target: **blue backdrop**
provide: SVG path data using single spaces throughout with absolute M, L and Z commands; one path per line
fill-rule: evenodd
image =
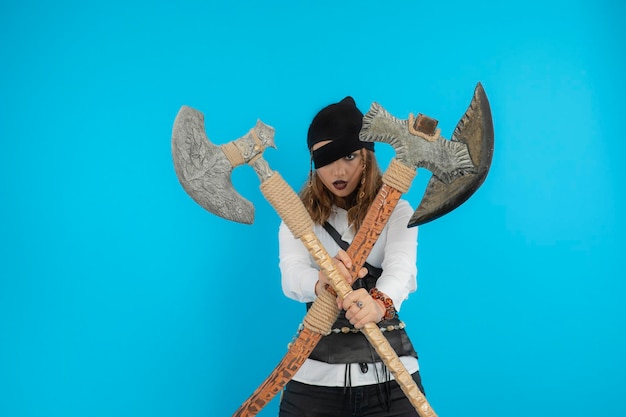
M 171 129 L 178 110 L 184 103 L 204 112 L 208 137 L 217 145 L 242 136 L 260 119 L 276 128 L 276 150 L 267 150 L 266 159 L 297 190 L 309 171 L 305 137 L 310 118 L 324 105 L 352 94 L 364 113 L 375 100 L 401 119 L 419 111 L 439 119 L 442 132 L 448 138 L 469 103 L 476 83 L 482 82 L 491 102 L 497 143 L 492 168 L 483 187 L 459 210 L 419 229 L 419 289 L 404 305 L 402 313 L 419 354 L 429 401 L 440 416 L 626 416 L 623 394 L 626 359 L 624 245 L 623 129 L 625 85 L 624 3 L 606 0 L 499 2 L 346 1 L 256 2 L 157 1 L 55 2 L 8 0 L 0 5 L 0 417 L 229 416 L 278 363 L 304 314 L 303 306 L 282 296 L 277 261 L 278 216 L 260 194 L 256 176 L 248 166 L 234 171 L 234 186 L 257 207 L 254 225 L 234 224 L 205 212 L 186 195 L 175 176 L 170 152 Z M 422 170 L 407 199 L 417 206 L 429 174 Z M 259 415 L 277 415 L 277 399 Z M 384 168 L 390 153 L 382 144 L 378 151 Z

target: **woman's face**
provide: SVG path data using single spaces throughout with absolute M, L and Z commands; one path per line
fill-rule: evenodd
M 362 151 L 358 150 L 325 166 L 316 169 L 316 172 L 323 184 L 335 195 L 339 197 L 345 197 L 350 195 L 359 186 L 363 171 Z M 318 149 L 331 141 L 323 141 L 313 145 L 313 150 Z

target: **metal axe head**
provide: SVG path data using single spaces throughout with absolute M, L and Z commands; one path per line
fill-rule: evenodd
M 424 133 L 419 124 L 425 120 L 418 118 L 413 126 L 412 116 L 409 120 L 400 120 L 388 113 L 378 103 L 373 103 L 368 113 L 364 116 L 360 139 L 364 141 L 376 141 L 388 143 L 393 146 L 396 152 L 396 159 L 405 165 L 414 169 L 421 167 L 428 169 L 433 173 L 421 202 L 409 222 L 408 228 L 429 222 L 448 213 L 466 201 L 482 184 L 488 172 L 492 160 L 494 141 L 493 126 L 489 104 L 482 85 L 478 82 L 471 103 L 455 129 L 451 140 L 446 140 L 440 136 L 438 130 L 433 134 Z
M 182 106 L 175 119 L 172 136 L 172 152 L 175 170 L 180 183 L 189 196 L 207 211 L 229 220 L 249 224 L 254 222 L 254 206 L 234 189 L 231 178 L 232 170 L 237 166 L 251 161 L 260 156 L 267 147 L 274 147 L 274 129 L 259 120 L 254 128 L 241 138 L 220 146 L 211 143 L 205 133 L 204 118 L 202 113 L 187 106 Z

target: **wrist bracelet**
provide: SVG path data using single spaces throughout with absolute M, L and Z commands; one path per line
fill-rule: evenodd
M 388 320 L 394 318 L 396 314 L 396 310 L 391 299 L 385 295 L 376 288 L 372 288 L 369 292 L 373 299 L 382 301 L 385 307 L 384 314 L 381 321 Z

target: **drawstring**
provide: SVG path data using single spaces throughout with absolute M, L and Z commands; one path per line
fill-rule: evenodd
M 388 413 L 391 409 L 391 383 L 390 372 L 384 363 L 381 363 L 382 369 L 379 371 L 378 367 L 373 355 L 373 350 L 371 350 L 372 354 L 372 363 L 377 383 L 376 386 L 376 392 L 379 403 L 385 408 Z M 344 397 L 351 405 L 353 393 L 352 389 L 351 372 L 352 368 L 350 363 L 347 363 L 344 371 Z M 367 373 L 369 369 L 368 363 L 358 363 L 359 366 L 362 373 Z M 346 391 L 348 394 L 347 398 L 345 397 Z M 356 409 L 352 411 L 356 414 Z
M 383 375 L 381 376 L 379 373 L 378 366 L 376 366 L 374 356 L 374 351 L 370 344 L 370 352 L 372 356 L 372 361 L 375 365 L 373 366 L 377 383 L 377 396 L 380 404 L 384 406 L 387 412 L 389 412 L 391 408 L 390 399 L 391 395 L 390 376 L 390 371 L 384 363 L 381 363 Z
M 376 392 L 380 404 L 389 412 L 391 408 L 391 400 L 390 402 L 391 394 L 391 376 L 390 371 L 384 363 L 381 363 L 382 368 L 379 372 L 378 365 L 374 362 L 374 358 L 372 356 L 372 362 L 376 380 Z M 352 402 L 351 364 L 346 364 L 344 375 L 344 394 L 349 393 L 348 400 Z M 369 369 L 368 363 L 359 363 L 360 369 L 362 373 L 367 373 Z
M 351 394 L 351 368 L 350 363 L 347 363 L 345 368 L 344 375 L 344 395 L 349 388 Z

